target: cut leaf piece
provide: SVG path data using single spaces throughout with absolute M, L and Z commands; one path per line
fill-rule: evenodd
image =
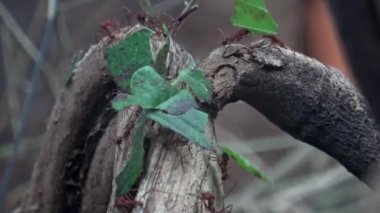
M 190 88 L 194 94 L 200 101 L 209 103 L 211 100 L 211 96 L 212 94 L 211 89 L 211 85 L 204 75 L 204 73 L 200 70 L 189 68 L 188 68 L 181 71 L 180 71 L 179 75 L 177 79 L 179 79 L 185 82 Z
M 220 145 L 219 146 L 223 153 L 227 154 L 227 155 L 235 161 L 237 165 L 245 171 L 249 173 L 254 175 L 263 181 L 270 183 L 269 179 L 261 169 L 256 165 L 251 162 L 250 161 L 249 159 L 242 155 L 234 151 L 227 147 Z
M 266 7 L 263 0 L 235 0 L 235 5 L 234 14 L 231 20 L 234 26 L 240 27 L 261 35 L 272 35 L 277 34 L 278 26 Z
M 171 97 L 164 102 L 157 106 L 156 109 L 158 109 L 162 110 L 166 113 L 173 115 L 181 115 L 187 112 L 192 108 L 197 106 L 195 101 L 191 93 L 187 90 L 181 90 L 175 95 Z
M 149 65 L 154 66 L 153 57 L 151 51 L 150 42 L 150 38 L 154 31 L 144 28 L 134 33 L 125 39 L 121 41 L 117 44 L 104 50 L 105 59 L 108 65 L 110 72 L 118 86 L 127 91 L 129 91 L 129 82 L 134 72 L 141 67 Z
M 138 180 L 142 172 L 144 163 L 144 148 L 145 126 L 145 118 L 142 116 L 136 120 L 133 136 L 133 144 L 131 152 L 129 158 L 124 167 L 120 173 L 116 178 L 116 182 L 117 186 L 116 195 L 118 197 L 127 194 L 131 190 L 133 186 Z
M 170 97 L 174 96 L 180 90 L 170 85 L 164 78 L 163 78 L 150 66 L 144 66 L 136 71 L 133 75 L 130 83 L 131 87 L 131 91 L 133 95 L 130 96 L 127 101 L 129 105 L 138 105 L 145 109 L 154 109 L 160 104 L 165 101 Z
M 147 117 L 157 122 L 163 126 L 172 130 L 182 135 L 188 139 L 192 142 L 198 145 L 203 148 L 207 149 L 214 150 L 213 146 L 209 143 L 205 135 L 205 129 L 207 125 L 208 121 L 208 115 L 201 111 L 192 108 L 184 114 L 178 116 L 174 115 L 167 114 L 161 111 L 153 111 L 147 113 Z

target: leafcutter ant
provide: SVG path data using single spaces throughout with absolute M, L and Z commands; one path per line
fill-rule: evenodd
M 138 118 L 143 110 L 141 107 L 138 107 L 130 116 L 131 122 L 128 123 L 126 127 L 126 129 L 121 137 L 116 138 L 116 143 L 119 147 L 123 139 L 127 138 L 132 134 L 136 124 Z
M 227 168 L 229 160 L 229 156 L 227 154 L 223 153 L 219 158 L 218 156 L 218 164 L 221 170 L 221 178 L 223 181 L 227 179 L 229 175 L 228 176 Z
M 139 23 L 147 26 L 151 28 L 160 33 L 162 33 L 162 31 L 160 28 L 162 23 L 164 23 L 164 17 L 169 17 L 171 21 L 169 24 L 167 24 L 169 31 L 170 29 L 174 35 L 175 32 L 186 17 L 187 17 L 198 8 L 198 5 L 194 5 L 185 11 L 177 17 L 175 18 L 174 19 L 166 14 L 158 15 L 156 15 L 152 17 L 148 17 L 145 15 L 141 13 L 136 13 L 132 12 L 129 8 L 125 6 L 123 9 L 127 14 L 128 22 L 129 26 L 131 24 L 131 20 L 135 19 Z
M 229 37 L 225 38 L 223 42 L 222 41 L 222 45 L 226 45 L 231 43 L 233 42 L 237 42 L 241 40 L 242 38 L 248 34 L 249 34 L 249 31 L 245 29 L 240 29 L 240 30 L 236 32 L 236 33 Z
M 106 37 L 108 36 L 111 40 L 115 38 L 115 34 L 114 33 L 120 30 L 120 23 L 116 21 L 112 20 L 107 20 L 102 22 L 99 27 L 99 33 L 101 37 L 101 38 Z
M 264 38 L 266 38 L 270 39 L 272 43 L 274 43 L 280 46 L 281 47 L 286 47 L 285 43 L 279 38 L 277 36 L 273 35 L 263 35 Z
M 115 202 L 115 206 L 118 208 L 125 209 L 129 210 L 134 208 L 138 206 L 142 207 L 143 205 L 144 204 L 140 201 L 137 201 L 132 199 L 127 195 L 123 195 L 125 196 L 118 197 Z
M 232 205 L 228 205 L 227 207 L 224 207 L 220 209 L 216 209 L 215 204 L 215 197 L 211 192 L 207 191 L 208 192 L 203 192 L 201 195 L 201 199 L 203 202 L 205 206 L 206 210 L 207 210 L 212 213 L 224 213 L 231 212 L 232 210 Z
M 240 29 L 240 30 L 236 32 L 236 33 L 229 37 L 225 38 L 223 42 L 222 41 L 222 45 L 226 45 L 232 43 L 232 42 L 236 42 L 240 41 L 243 37 L 250 33 L 247 29 Z M 284 42 L 276 36 L 274 35 L 263 35 L 262 37 L 270 39 L 272 43 L 277 44 L 282 47 L 284 47 L 286 46 Z

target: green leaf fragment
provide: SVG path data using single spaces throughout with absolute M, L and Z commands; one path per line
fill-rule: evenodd
M 191 90 L 198 99 L 203 102 L 210 102 L 212 97 L 211 86 L 210 82 L 208 81 L 201 70 L 195 70 L 191 68 L 188 68 L 181 71 L 180 71 L 179 75 L 177 79 L 184 81 L 190 88 Z
M 234 25 L 238 27 L 244 28 L 252 32 L 262 35 L 272 35 L 277 34 L 278 30 L 278 26 L 265 5 L 263 0 L 235 0 L 235 7 L 234 14 L 231 20 Z
M 154 31 L 147 29 L 143 29 L 134 33 L 122 41 L 115 45 L 104 50 L 105 59 L 108 65 L 108 67 L 118 86 L 125 90 L 129 91 L 129 82 L 134 72 L 141 67 L 149 65 L 153 66 L 154 63 L 150 45 L 150 38 Z
M 125 96 L 116 99 L 113 103 L 113 107 L 118 110 L 122 109 L 130 105 L 137 105 L 148 110 L 146 116 L 151 119 L 159 123 L 163 126 L 172 130 L 184 136 L 194 143 L 204 148 L 213 149 L 213 147 L 209 143 L 205 135 L 205 131 L 208 121 L 208 114 L 196 109 L 197 105 L 192 95 L 188 89 L 180 90 L 173 86 L 162 77 L 150 66 L 146 66 L 137 70 L 132 76 L 130 84 L 132 94 L 125 100 Z
M 208 121 L 208 117 L 207 113 L 192 108 L 184 114 L 180 115 L 172 115 L 165 113 L 161 111 L 153 111 L 147 113 L 147 117 L 159 123 L 163 126 L 172 130 L 182 135 L 188 139 L 192 142 L 202 147 L 203 148 L 212 150 L 214 149 L 207 139 L 205 135 L 205 129 L 207 125 Z
M 251 162 L 250 161 L 249 159 L 242 155 L 234 151 L 227 147 L 220 145 L 219 144 L 219 148 L 223 151 L 222 152 L 226 154 L 235 161 L 237 165 L 245 171 L 249 173 L 254 175 L 260 179 L 265 182 L 270 183 L 269 179 L 263 171 L 256 165 Z
M 144 163 L 144 148 L 145 126 L 145 118 L 142 116 L 136 120 L 133 136 L 133 144 L 131 152 L 129 158 L 124 167 L 120 173 L 116 178 L 116 182 L 117 186 L 116 195 L 118 197 L 127 194 L 131 190 L 133 186 L 138 180 L 142 172 Z
M 165 101 L 170 97 L 176 94 L 179 90 L 166 82 L 164 78 L 160 75 L 150 66 L 144 66 L 136 71 L 133 75 L 130 84 L 132 95 L 127 99 L 128 105 L 138 105 L 145 109 L 154 109 L 160 104 Z
M 193 97 L 189 91 L 187 90 L 181 90 L 175 95 L 171 97 L 164 102 L 158 105 L 156 108 L 162 110 L 166 113 L 173 115 L 180 115 L 184 114 L 192 108 L 196 107 L 197 106 L 195 101 Z

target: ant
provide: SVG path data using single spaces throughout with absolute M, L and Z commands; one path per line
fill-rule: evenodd
M 111 40 L 115 38 L 115 36 L 114 32 L 119 31 L 120 29 L 120 23 L 116 21 L 112 20 L 106 20 L 101 23 L 99 27 L 99 33 L 101 37 L 101 38 L 106 37 L 110 37 Z
M 137 14 L 131 11 L 128 7 L 124 6 L 123 8 L 127 15 L 128 21 L 130 25 L 130 20 L 134 19 L 141 24 L 142 24 L 154 29 L 158 32 L 159 32 L 163 31 L 159 29 L 159 25 L 163 22 L 163 17 L 165 16 L 170 17 L 171 21 L 168 25 L 168 29 L 172 30 L 174 35 L 175 32 L 183 21 L 186 18 L 193 12 L 198 9 L 198 5 L 194 5 L 191 7 L 186 11 L 181 14 L 177 17 L 173 19 L 173 18 L 167 15 L 156 15 L 152 17 L 148 17 L 145 15 L 141 13 L 137 13 Z
M 124 6 L 123 9 L 127 14 L 128 21 L 128 25 L 130 25 L 131 20 L 136 19 L 138 23 L 143 24 L 147 24 L 151 26 L 151 27 L 154 26 L 157 20 L 155 20 L 159 17 L 155 17 L 149 18 L 143 14 L 141 13 L 137 13 L 137 14 L 131 11 L 128 7 Z
M 138 107 L 130 116 L 131 122 L 128 123 L 126 127 L 126 129 L 123 134 L 123 135 L 117 138 L 116 139 L 115 143 L 120 147 L 121 143 L 123 140 L 123 139 L 128 137 L 132 134 L 136 124 L 138 117 L 142 115 L 141 114 L 143 110 L 141 107 Z
M 243 37 L 250 33 L 248 30 L 244 29 L 240 29 L 240 30 L 236 32 L 236 33 L 229 37 L 225 38 L 225 39 L 222 43 L 222 45 L 226 45 L 232 43 L 232 42 L 236 42 L 240 41 Z
M 229 175 L 228 176 L 227 168 L 229 160 L 229 156 L 225 153 L 224 153 L 219 157 L 218 158 L 218 164 L 221 170 L 222 175 L 221 176 L 222 181 L 226 180 L 227 179 Z
M 207 191 L 208 192 L 203 192 L 201 195 L 201 199 L 203 202 L 205 206 L 206 210 L 207 210 L 212 213 L 222 213 L 231 212 L 232 210 L 232 205 L 228 205 L 227 207 L 223 207 L 222 209 L 218 209 L 218 211 L 215 207 L 215 197 L 211 192 Z M 229 209 L 228 211 L 226 210 Z
M 241 40 L 242 38 L 250 33 L 247 29 L 240 29 L 240 30 L 236 32 L 236 33 L 229 37 L 225 38 L 225 39 L 222 43 L 222 45 L 226 45 L 231 43 L 233 42 L 237 42 Z M 280 39 L 277 36 L 273 35 L 263 35 L 262 37 L 270 39 L 272 43 L 277 44 L 282 47 L 286 47 L 285 43 Z
M 138 206 L 142 207 L 143 205 L 144 204 L 140 201 L 137 201 L 132 199 L 127 195 L 123 195 L 125 196 L 118 197 L 115 202 L 115 205 L 117 208 L 132 209 Z
M 278 37 L 274 35 L 263 35 L 262 37 L 270 39 L 272 43 L 279 45 L 281 47 L 285 48 L 286 46 L 284 42 Z

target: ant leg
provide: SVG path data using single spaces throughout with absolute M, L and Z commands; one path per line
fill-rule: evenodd
M 281 39 L 274 35 L 265 35 L 262 37 L 270 39 L 272 43 L 279 45 L 281 47 L 285 48 L 286 46 L 285 44 Z
M 231 213 L 232 211 L 233 205 L 231 204 L 227 205 L 229 206 L 224 207 L 219 211 L 217 212 L 222 213 Z
M 127 15 L 127 24 L 130 25 L 131 25 L 131 20 L 132 20 L 134 19 L 136 15 L 126 6 L 124 6 L 123 9 L 126 13 Z

